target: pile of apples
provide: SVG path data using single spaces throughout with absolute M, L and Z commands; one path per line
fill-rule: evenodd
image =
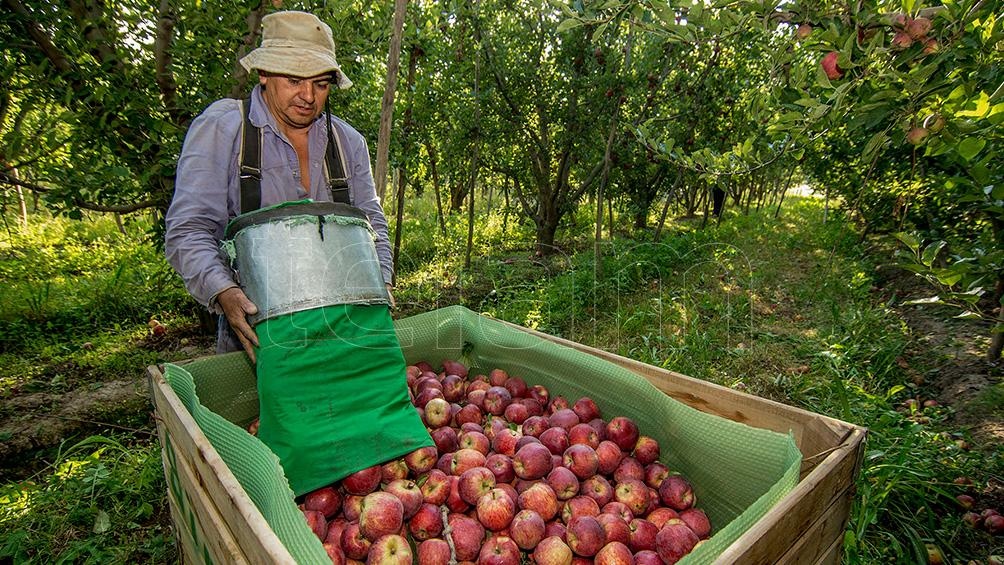
M 446 359 L 437 373 L 426 361 L 407 367 L 406 376 L 411 399 L 436 444 L 357 472 L 332 485 L 307 493 L 299 507 L 334 563 L 445 565 L 449 563 L 566 565 L 592 563 L 598 564 L 672 565 L 711 535 L 711 525 L 705 513 L 696 507 L 692 484 L 659 461 L 660 445 L 654 438 L 641 434 L 635 422 L 621 415 L 604 420 L 595 402 L 586 396 L 573 402 L 498 369 L 469 377 L 466 365 Z

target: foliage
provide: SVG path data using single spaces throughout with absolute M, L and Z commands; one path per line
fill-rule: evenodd
M 48 467 L 29 479 L 0 485 L 0 532 L 0 558 L 17 563 L 164 563 L 175 555 L 173 535 L 163 526 L 162 512 L 166 512 L 166 489 L 157 442 L 95 435 L 63 448 Z

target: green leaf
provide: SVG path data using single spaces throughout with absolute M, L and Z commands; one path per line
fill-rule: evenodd
M 902 4 L 904 12 L 908 14 L 913 13 L 914 6 L 915 4 L 915 0 L 903 0 Z
M 930 297 L 906 301 L 902 304 L 909 305 L 928 305 L 932 304 L 939 305 L 946 305 L 947 303 L 942 300 L 939 296 Z
M 936 259 L 938 255 L 947 244 L 944 240 L 939 240 L 928 245 L 924 250 L 921 257 L 921 262 L 926 266 L 930 267 Z
M 894 234 L 897 239 L 904 244 L 915 254 L 919 253 L 920 243 L 919 239 L 911 234 L 904 232 L 899 232 Z
M 952 286 L 958 283 L 963 278 L 963 274 L 958 271 L 950 269 L 937 269 L 934 274 L 940 284 L 947 286 Z
M 93 533 L 100 534 L 110 530 L 110 518 L 107 512 L 103 510 L 98 510 L 93 528 Z
M 573 18 L 564 20 L 557 26 L 556 31 L 560 33 L 579 27 L 583 25 L 581 21 Z
M 977 320 L 982 319 L 981 315 L 975 312 L 971 311 L 966 311 L 954 317 L 956 319 L 961 319 L 968 320 L 973 319 Z
M 976 101 L 976 107 L 971 110 L 964 110 L 956 113 L 957 116 L 979 118 L 984 117 L 990 110 L 989 98 L 986 92 L 981 91 L 979 96 Z
M 874 153 L 884 144 L 888 137 L 884 131 L 872 135 L 872 137 L 866 144 L 862 154 L 863 161 L 867 162 L 871 162 L 874 156 Z
M 986 143 L 985 139 L 971 137 L 964 139 L 958 144 L 957 149 L 958 153 L 967 161 L 972 160 L 984 147 Z

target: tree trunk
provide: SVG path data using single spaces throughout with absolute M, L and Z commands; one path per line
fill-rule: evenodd
M 397 176 L 396 205 L 396 216 L 395 235 L 393 255 L 393 268 L 394 272 L 392 284 L 396 284 L 402 239 L 406 181 L 406 173 L 402 169 Z
M 28 226 L 28 213 L 26 200 L 23 188 L 19 185 L 15 186 L 19 204 L 19 223 L 23 231 L 26 230 Z M 16 168 L 12 168 L 9 172 L 9 175 L 16 180 L 18 177 L 18 172 Z
M 395 0 L 395 4 L 392 34 L 389 50 L 387 69 L 387 78 L 381 105 L 380 123 L 379 128 L 375 179 L 377 195 L 382 199 L 385 195 L 388 167 L 391 126 L 401 47 L 404 21 L 408 0 Z
M 439 178 L 437 168 L 437 160 L 435 151 L 431 143 L 426 142 L 425 146 L 430 162 L 430 170 L 433 181 L 433 186 L 436 199 L 437 213 L 437 219 L 440 227 L 441 233 L 446 234 L 445 218 L 443 209 Z

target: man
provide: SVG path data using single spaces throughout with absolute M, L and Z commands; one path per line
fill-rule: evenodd
M 352 206 L 362 209 L 377 235 L 376 246 L 383 278 L 389 294 L 393 271 L 386 221 L 375 188 L 365 139 L 349 124 L 325 113 L 325 105 L 332 83 L 343 89 L 352 86 L 336 61 L 331 28 L 310 13 L 290 11 L 270 14 L 263 18 L 263 44 L 239 61 L 247 71 L 257 70 L 259 83 L 250 94 L 248 120 L 262 132 L 260 163 L 260 207 L 307 198 L 317 201 L 332 201 L 326 177 L 325 153 L 330 133 L 337 137 Z M 244 117 L 240 100 L 225 99 L 214 102 L 193 122 L 187 134 L 177 168 L 175 193 L 166 218 L 165 253 L 171 265 L 180 273 L 190 294 L 220 316 L 216 353 L 245 349 L 253 361 L 257 337 L 246 317 L 259 311 L 238 286 L 218 249 L 227 223 L 241 212 L 240 158 Z M 258 135 L 257 131 L 245 130 L 244 135 Z

